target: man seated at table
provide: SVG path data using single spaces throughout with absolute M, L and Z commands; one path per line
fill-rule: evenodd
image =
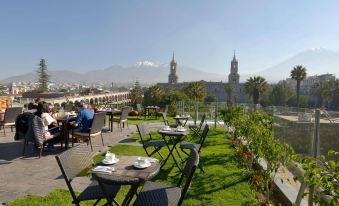
M 88 133 L 91 126 L 94 114 L 94 112 L 88 109 L 88 107 L 85 103 L 81 102 L 78 106 L 79 110 L 79 112 L 77 116 L 75 124 L 73 124 L 73 127 L 78 129 L 73 130 L 77 133 L 79 134 L 75 134 L 73 135 L 78 138 L 80 137 L 84 137 L 83 135 L 79 135 L 80 132 L 81 133 Z M 84 139 L 84 141 L 88 141 L 86 140 Z

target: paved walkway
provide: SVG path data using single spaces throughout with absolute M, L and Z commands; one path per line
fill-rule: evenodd
M 8 202 L 20 197 L 27 195 L 39 195 L 43 196 L 58 188 L 67 188 L 66 184 L 62 176 L 54 156 L 60 152 L 60 150 L 53 152 L 43 152 L 43 156 L 39 159 L 38 154 L 32 147 L 32 145 L 29 145 L 25 157 L 22 156 L 23 141 L 14 141 L 14 133 L 7 129 L 6 130 L 6 137 L 0 130 L 0 203 L 4 205 Z M 104 133 L 104 139 L 105 147 L 102 147 L 101 138 L 93 138 L 93 148 L 95 152 L 103 152 L 107 150 L 107 146 L 113 146 L 119 144 L 124 144 L 141 145 L 127 137 L 136 131 L 136 125 L 130 125 L 128 129 L 126 128 L 122 131 L 118 128 L 114 128 L 114 133 L 110 132 Z M 74 180 L 73 183 L 75 190 L 80 190 L 88 185 L 88 178 L 83 178 L 79 177 Z M 156 123 L 151 125 L 154 129 L 158 128 L 161 124 Z

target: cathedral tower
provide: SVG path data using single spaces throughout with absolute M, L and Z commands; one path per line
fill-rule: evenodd
M 177 64 L 174 59 L 174 51 L 173 54 L 172 61 L 170 63 L 170 73 L 168 77 L 168 83 L 171 84 L 177 84 L 178 82 L 178 77 L 176 73 L 177 68 Z
M 234 53 L 233 59 L 231 62 L 231 64 L 230 73 L 228 77 L 229 88 L 228 94 L 229 92 L 229 98 L 232 103 L 237 103 L 239 95 L 239 80 L 240 76 L 238 73 L 238 62 L 235 56 L 235 50 Z

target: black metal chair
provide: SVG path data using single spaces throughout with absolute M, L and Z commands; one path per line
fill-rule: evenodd
M 190 186 L 195 170 L 199 163 L 199 155 L 197 151 L 193 149 L 190 154 L 186 162 L 185 168 L 183 170 L 182 174 L 176 187 L 166 185 L 155 182 L 147 181 L 141 191 L 138 195 L 136 200 L 133 205 L 136 206 L 146 205 L 149 206 L 179 206 L 181 205 Z M 184 184 L 185 178 L 186 180 Z
M 169 105 L 166 105 L 164 111 L 161 111 L 157 112 L 157 117 L 163 116 L 162 115 L 163 113 L 167 114 L 169 107 Z
M 122 132 L 122 127 L 124 127 L 126 122 L 128 128 L 128 114 L 131 109 L 132 108 L 127 106 L 125 107 L 122 108 L 121 116 L 118 118 L 112 118 L 111 122 L 112 120 L 112 122 L 116 122 L 118 123 L 118 127 L 120 126 Z
M 163 140 L 153 140 L 151 134 L 147 131 L 146 127 L 147 127 L 145 123 L 140 123 L 136 125 L 137 127 L 141 142 L 146 153 L 148 157 L 150 157 L 154 155 L 156 153 L 158 153 L 161 158 L 161 162 L 163 160 L 163 156 L 159 152 L 162 147 L 165 146 L 165 141 Z M 155 149 L 151 152 L 150 152 L 146 149 L 150 147 L 152 147 Z M 145 138 L 148 134 L 150 138 L 150 140 L 149 141 L 145 141 Z
M 92 155 L 88 148 L 87 144 L 80 144 L 56 156 L 55 157 L 57 161 L 67 185 L 70 193 L 73 199 L 72 205 L 73 204 L 80 206 L 80 202 L 90 200 L 97 200 L 94 205 L 97 205 L 101 199 L 105 199 L 106 197 L 102 190 L 96 181 L 92 181 L 90 185 L 81 192 L 77 197 L 75 193 L 71 184 L 74 178 L 81 172 L 93 165 Z M 116 185 L 108 185 L 104 184 L 105 190 L 108 191 L 109 196 L 115 201 L 114 199 L 116 195 L 120 190 L 120 186 Z
M 169 126 L 174 128 L 178 126 L 177 124 L 169 124 L 167 117 L 167 114 L 166 113 L 162 113 L 162 115 L 163 121 L 165 126 Z
M 10 107 L 12 108 L 8 108 L 5 110 L 4 119 L 3 121 L 0 121 L 0 130 L 2 126 L 2 128 L 4 133 L 6 136 L 5 127 L 11 127 L 11 131 L 13 132 L 13 127 L 15 127 L 16 119 L 18 115 L 22 113 L 23 110 L 22 107 Z
M 104 142 L 102 132 L 105 122 L 106 114 L 105 112 L 100 112 L 94 114 L 91 126 L 88 133 L 83 133 L 79 131 L 72 130 L 72 146 L 74 146 L 74 140 L 80 138 L 87 138 L 90 144 L 92 152 L 93 150 L 91 138 L 92 137 L 98 136 L 100 135 L 102 140 L 102 144 L 104 147 Z
M 202 133 L 201 138 L 200 138 L 198 143 L 195 143 L 183 141 L 180 146 L 181 150 L 188 155 L 188 153 L 184 151 L 184 149 L 188 149 L 190 150 L 195 149 L 200 155 L 200 152 L 204 144 L 208 134 L 209 130 L 209 126 L 210 125 L 206 124 Z M 202 172 L 204 172 L 202 164 L 202 161 L 200 161 L 199 165 L 198 165 Z
M 205 121 L 206 115 L 207 114 L 203 114 L 203 116 L 202 117 L 199 125 L 194 124 L 192 125 L 188 125 L 189 129 L 194 133 L 191 136 L 191 138 L 197 137 L 201 138 L 200 132 L 203 125 Z

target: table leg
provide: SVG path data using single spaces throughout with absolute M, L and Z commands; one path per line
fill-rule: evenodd
M 109 119 L 110 123 L 109 121 L 110 125 L 110 131 L 113 132 L 113 113 L 111 113 Z
M 62 124 L 63 130 L 63 134 L 65 145 L 65 150 L 67 150 L 69 146 L 69 134 L 68 123 L 67 121 L 63 121 Z
M 163 136 L 163 138 L 168 149 L 169 149 L 169 153 L 165 160 L 164 159 L 163 166 L 166 163 L 170 155 L 171 156 L 172 156 L 173 159 L 175 164 L 181 172 L 182 170 L 179 165 L 176 159 L 173 154 L 173 153 L 174 148 L 177 152 L 180 158 L 181 160 L 181 158 L 177 150 L 176 149 L 176 145 L 180 142 L 177 140 L 173 140 L 173 137 L 169 136 L 171 141 L 173 142 L 173 144 L 172 148 L 170 148 L 169 143 L 170 142 L 166 140 L 165 136 Z
M 136 194 L 137 189 L 139 186 L 139 184 L 133 184 L 128 192 L 122 204 L 122 206 L 124 206 L 129 205 L 129 204 L 133 198 L 134 194 Z

